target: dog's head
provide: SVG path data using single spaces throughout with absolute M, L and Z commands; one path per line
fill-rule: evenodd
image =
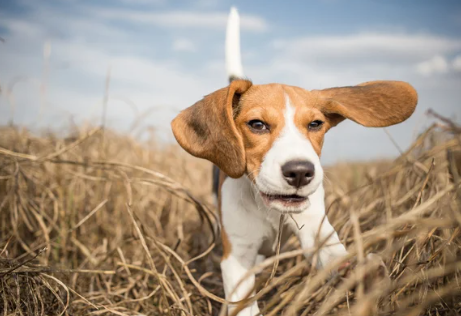
M 180 145 L 192 155 L 211 161 L 230 177 L 237 178 L 246 175 L 255 185 L 266 205 L 282 212 L 298 212 L 304 209 L 308 202 L 308 196 L 314 192 L 323 181 L 323 171 L 319 161 L 325 133 L 346 118 L 368 127 L 384 127 L 402 122 L 412 114 L 417 102 L 417 93 L 408 83 L 395 81 L 379 81 L 369 82 L 354 86 L 309 91 L 296 87 L 278 84 L 254 85 L 248 80 L 235 80 L 227 87 L 214 92 L 180 113 L 172 123 L 173 132 Z

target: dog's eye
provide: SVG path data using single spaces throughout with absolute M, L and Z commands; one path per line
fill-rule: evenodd
M 260 120 L 252 120 L 247 123 L 247 124 L 250 128 L 253 131 L 259 133 L 269 131 L 269 127 L 267 124 Z
M 316 130 L 320 129 L 324 122 L 319 120 L 315 120 L 315 121 L 310 122 L 308 126 L 309 129 L 312 130 Z

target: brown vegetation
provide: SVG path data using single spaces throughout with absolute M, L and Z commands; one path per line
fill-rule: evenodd
M 107 130 L 75 131 L 68 138 L 38 137 L 18 128 L 6 127 L 0 130 L 0 311 L 5 315 L 82 315 L 96 314 L 137 315 L 221 315 L 223 292 L 219 266 L 221 246 L 215 237 L 216 221 L 212 204 L 210 164 L 187 155 L 176 146 L 160 147 L 153 140 L 142 143 Z M 347 245 L 353 261 L 347 274 L 328 274 L 334 266 L 316 272 L 303 257 L 296 240 L 292 239 L 283 249 L 275 276 L 267 283 L 275 258 L 270 258 L 262 264 L 266 267 L 258 276 L 258 299 L 264 315 L 422 315 L 456 315 L 461 313 L 461 235 L 461 210 L 459 156 L 461 137 L 460 129 L 451 123 L 441 122 L 421 134 L 412 147 L 395 161 L 376 164 L 344 164 L 327 169 L 326 176 L 328 216 Z M 365 254 L 374 252 L 383 258 L 387 271 L 381 267 L 379 260 L 367 259 Z

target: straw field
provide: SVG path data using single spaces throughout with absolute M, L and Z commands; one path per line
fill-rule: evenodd
M 158 145 L 154 136 L 141 142 L 107 129 L 75 129 L 64 137 L 51 134 L 38 136 L 18 127 L 3 127 L 0 131 L 0 315 L 225 315 L 220 265 L 221 245 L 211 191 L 211 165 L 207 162 L 190 157 L 177 146 Z M 290 239 L 277 258 L 269 258 L 258 268 L 256 297 L 264 315 L 461 315 L 461 154 L 461 128 L 451 121 L 439 117 L 431 127 L 419 135 L 414 144 L 395 161 L 342 164 L 326 168 L 327 215 L 350 252 L 351 265 L 340 273 L 330 272 L 342 263 L 337 262 L 317 272 L 304 257 L 295 239 Z M 309 249 L 309 253 L 315 261 L 317 249 Z M 278 264 L 275 275 L 270 278 L 274 264 Z

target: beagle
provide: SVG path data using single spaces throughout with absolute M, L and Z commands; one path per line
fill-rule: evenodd
M 313 248 L 317 239 L 327 241 L 319 251 L 316 264 L 319 268 L 339 257 L 345 256 L 347 252 L 325 215 L 323 173 L 320 158 L 325 133 L 347 118 L 367 127 L 385 127 L 405 121 L 414 111 L 417 103 L 417 93 L 410 84 L 399 81 L 372 81 L 353 86 L 331 88 L 320 90 L 308 90 L 298 87 L 275 83 L 257 85 L 244 78 L 240 60 L 239 19 L 237 11 L 233 8 L 228 20 L 226 43 L 226 59 L 230 84 L 226 87 L 213 92 L 180 113 L 172 122 L 173 133 L 179 144 L 192 155 L 209 160 L 215 165 L 215 189 L 218 193 L 223 251 L 221 266 L 226 299 L 233 302 L 241 300 L 254 291 L 255 279 L 254 274 L 240 283 L 241 278 L 255 265 L 259 256 L 269 256 L 274 254 L 278 227 L 281 214 L 289 214 L 295 219 L 284 222 L 284 230 L 291 232 L 297 236 L 303 249 Z M 254 302 L 240 311 L 239 316 L 259 314 L 258 304 Z M 229 305 L 230 312 L 237 305 Z

